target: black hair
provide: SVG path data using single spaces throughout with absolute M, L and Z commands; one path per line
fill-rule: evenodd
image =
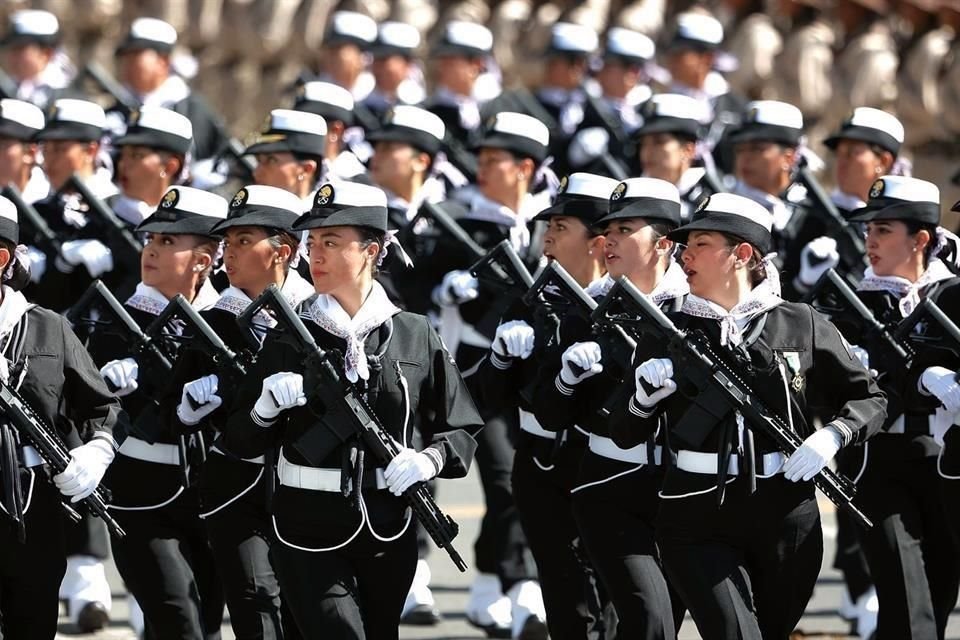
M 18 259 L 16 252 L 16 244 L 5 238 L 0 238 L 0 248 L 5 249 L 9 252 L 9 262 L 3 273 L 2 283 L 16 291 L 20 291 L 30 283 L 30 273 L 27 267 Z
M 386 236 L 385 232 L 369 227 L 360 226 L 356 227 L 360 240 L 360 244 L 363 249 L 376 242 L 380 248 L 372 266 L 372 275 L 375 276 L 379 274 L 379 268 L 380 258 L 386 250 L 385 248 Z
M 755 287 L 766 279 L 766 266 L 764 262 L 763 255 L 759 248 L 745 240 L 735 235 L 723 232 L 719 232 L 724 239 L 731 250 L 744 243 L 749 244 L 753 251 L 752 255 L 746 266 L 751 286 Z
M 323 163 L 324 157 L 321 155 L 292 151 L 291 153 L 295 160 L 299 163 L 310 161 L 314 161 L 316 164 L 316 171 L 314 172 L 313 179 L 312 188 L 316 188 L 318 186 L 323 173 Z
M 919 231 L 924 230 L 928 232 L 930 236 L 930 240 L 924 249 L 923 258 L 923 266 L 927 267 L 931 259 L 936 258 L 945 258 L 946 256 L 934 253 L 937 243 L 937 231 L 938 225 L 931 223 L 927 223 L 914 220 L 900 220 L 905 224 L 908 235 L 915 236 Z M 951 247 L 947 247 L 941 253 L 949 252 Z

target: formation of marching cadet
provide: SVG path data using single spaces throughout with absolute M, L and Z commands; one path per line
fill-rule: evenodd
M 277 85 L 265 123 L 241 145 L 174 65 L 179 29 L 159 18 L 135 17 L 114 50 L 117 80 L 97 66 L 78 72 L 59 50 L 61 22 L 46 10 L 14 11 L 1 45 L 7 78 L 0 76 L 0 505 L 0 637 L 54 637 L 59 599 L 81 631 L 104 627 L 112 607 L 103 563 L 111 554 L 132 598 L 142 638 L 219 638 L 226 606 L 236 638 L 399 638 L 399 625 L 439 623 L 427 555 L 446 555 L 465 572 L 456 525 L 436 504 L 446 478 L 463 478 L 475 460 L 487 507 L 474 548 L 466 619 L 491 638 L 675 638 L 687 614 L 705 639 L 787 640 L 801 619 L 817 581 L 824 547 L 816 488 L 837 507 L 837 556 L 846 587 L 840 613 L 865 640 L 941 639 L 960 592 L 958 497 L 960 398 L 960 239 L 943 226 L 950 155 L 938 142 L 948 121 L 925 122 L 933 60 L 941 64 L 959 14 L 950 3 L 898 3 L 906 35 L 889 27 L 885 0 L 841 0 L 836 7 L 794 0 L 782 3 L 795 29 L 785 39 L 753 3 L 724 3 L 716 17 L 699 9 L 678 12 L 659 35 L 614 24 L 602 39 L 571 12 L 547 25 L 538 53 L 517 66 L 539 66 L 544 81 L 531 89 L 507 85 L 492 59 L 497 33 L 456 13 L 426 39 L 420 26 L 338 9 L 324 22 L 323 57 L 300 71 L 289 96 Z M 835 62 L 828 13 L 845 23 L 846 47 Z M 435 77 L 429 94 L 416 57 L 427 50 Z M 897 88 L 896 39 L 906 38 L 904 80 Z M 844 117 L 823 108 L 843 88 Z M 796 77 L 776 70 L 787 57 L 804 70 Z M 849 86 L 824 80 L 833 64 Z

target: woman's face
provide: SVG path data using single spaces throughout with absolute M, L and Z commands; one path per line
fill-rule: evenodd
M 74 173 L 89 175 L 93 170 L 94 161 L 97 151 L 97 144 L 88 142 L 65 140 L 50 140 L 42 143 L 41 147 L 43 152 L 43 168 L 54 190 L 60 189 Z
M 144 284 L 164 291 L 186 289 L 186 284 L 203 271 L 204 266 L 209 263 L 209 257 L 196 250 L 197 246 L 206 239 L 192 234 L 178 234 L 148 233 L 146 245 L 141 255 L 141 279 Z
M 252 290 L 260 290 L 274 278 L 276 263 L 280 258 L 278 250 L 274 248 L 265 229 L 258 226 L 241 226 L 228 228 L 224 236 L 223 249 L 223 264 L 231 285 L 245 291 Z
M 458 94 L 467 96 L 471 95 L 474 83 L 482 71 L 482 65 L 479 61 L 462 56 L 452 55 L 446 55 L 435 58 L 435 63 L 433 68 L 436 84 Z
M 709 299 L 715 294 L 729 286 L 736 259 L 733 251 L 724 236 L 716 232 L 694 231 L 689 234 L 687 243 L 681 255 L 681 261 L 692 294 Z
M 887 169 L 881 156 L 874 152 L 868 144 L 858 141 L 842 139 L 838 143 L 836 149 L 836 156 L 835 175 L 838 188 L 843 192 L 851 195 L 855 195 L 866 201 L 871 186 L 876 179 L 887 173 Z
M 552 216 L 549 220 L 547 229 L 544 236 L 544 254 L 548 259 L 555 260 L 570 273 L 579 273 L 586 262 L 594 259 L 591 253 L 594 243 L 587 227 L 579 218 L 567 216 Z
M 162 193 L 172 182 L 174 177 L 168 169 L 166 160 L 160 152 L 152 148 L 135 145 L 123 145 L 121 149 L 118 165 L 118 185 L 123 193 L 132 198 L 147 201 L 157 193 Z
M 489 199 L 499 202 L 509 201 L 510 196 L 516 193 L 520 179 L 521 166 L 513 154 L 501 149 L 483 148 L 479 150 L 478 159 L 477 185 L 481 193 Z
M 6 185 L 11 182 L 19 186 L 22 179 L 28 174 L 36 159 L 36 146 L 31 144 L 10 138 L 0 138 L 0 184 Z
M 410 68 L 410 61 L 406 58 L 400 55 L 388 55 L 390 56 L 375 57 L 371 65 L 371 72 L 375 79 L 377 88 L 389 94 L 394 94 L 403 80 L 407 78 Z
M 54 49 L 34 43 L 27 43 L 23 44 L 15 44 L 4 49 L 3 56 L 4 66 L 13 78 L 20 81 L 34 78 L 44 71 L 54 54 Z
M 918 246 L 917 235 L 910 235 L 906 225 L 900 220 L 879 220 L 867 222 L 866 245 L 867 256 L 874 273 L 878 276 L 888 276 L 897 275 L 909 271 L 908 267 L 914 264 L 917 257 L 922 248 Z
M 372 243 L 364 248 L 358 229 L 349 225 L 309 230 L 308 245 L 310 264 L 310 271 L 316 292 L 334 295 L 338 292 L 362 285 L 364 279 L 370 272 L 372 263 L 376 258 L 378 246 Z
M 293 154 L 289 152 L 272 152 L 268 153 L 255 154 L 257 165 L 254 171 L 254 179 L 256 184 L 279 188 L 294 193 L 298 193 L 299 183 L 303 183 L 307 178 L 298 179 L 298 175 L 302 175 L 303 171 Z
M 735 176 L 748 186 L 772 195 L 779 195 L 787 172 L 792 164 L 793 158 L 793 150 L 785 149 L 775 142 L 765 141 L 747 141 L 735 145 Z
M 692 143 L 684 143 L 671 133 L 652 133 L 641 136 L 639 154 L 642 167 L 646 176 L 675 182 L 675 176 L 680 175 L 691 165 L 692 157 Z
M 658 242 L 654 231 L 643 218 L 630 218 L 610 221 L 605 229 L 604 259 L 608 274 L 615 279 L 625 275 L 633 280 L 633 276 L 654 268 L 660 257 L 657 250 Z
M 410 144 L 397 141 L 378 141 L 375 145 L 370 164 L 370 174 L 375 184 L 396 193 L 401 193 L 412 184 L 414 173 L 425 170 L 425 165 L 419 161 L 420 154 Z

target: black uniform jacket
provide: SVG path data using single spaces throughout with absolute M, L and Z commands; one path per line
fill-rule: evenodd
M 365 354 L 380 358 L 371 368 L 370 380 L 359 388 L 386 431 L 399 443 L 411 446 L 415 426 L 419 428 L 425 445 L 439 452 L 443 465 L 439 476 L 453 478 L 466 476 L 476 445 L 473 435 L 483 423 L 454 362 L 425 317 L 401 311 L 368 336 L 365 342 Z M 304 372 L 302 358 L 293 347 L 271 332 L 267 336 L 255 364 L 241 383 L 224 432 L 224 439 L 230 451 L 243 458 L 255 457 L 273 442 L 278 442 L 286 459 L 294 464 L 307 465 L 308 461 L 300 449 L 302 436 L 314 429 L 324 430 L 319 448 L 309 450 L 310 457 L 322 460 L 319 467 L 341 469 L 345 447 L 319 421 L 325 410 L 311 396 L 311 389 L 304 388 L 309 404 L 284 411 L 270 427 L 263 427 L 253 420 L 251 413 L 265 378 L 277 372 Z M 300 316 L 321 349 L 345 352 L 345 341 L 321 329 L 307 312 Z M 366 469 L 384 466 L 367 453 Z M 401 512 L 405 503 L 397 498 L 395 505 L 397 514 Z M 307 308 L 313 298 L 302 306 Z M 388 328 L 392 322 L 392 337 Z
M 119 402 L 108 389 L 92 360 L 62 315 L 36 305 L 26 313 L 27 331 L 23 349 L 25 373 L 18 392 L 48 426 L 55 428 L 69 450 L 95 437 L 102 437 L 114 443 L 122 440 L 123 426 L 128 420 Z M 19 368 L 15 363 L 13 371 Z
M 787 407 L 789 394 L 793 428 L 803 439 L 813 433 L 814 428 L 809 419 L 811 406 L 820 407 L 825 421 L 837 423 L 853 443 L 862 442 L 879 431 L 886 417 L 886 398 L 868 372 L 851 353 L 835 327 L 809 305 L 785 302 L 754 319 L 743 333 L 746 354 L 735 355 L 731 350 L 720 346 L 720 327 L 717 321 L 679 313 L 668 314 L 681 330 L 703 332 L 717 354 L 737 359 L 737 371 L 763 403 L 789 424 Z M 681 363 L 674 362 L 674 372 L 679 388 L 676 392 L 659 403 L 648 418 L 639 418 L 621 405 L 611 421 L 611 432 L 620 447 L 630 447 L 642 442 L 661 424 L 665 424 L 670 447 L 675 451 L 685 450 L 716 453 L 721 450 L 721 441 L 728 437 L 735 453 L 740 446 L 737 423 L 733 412 L 718 418 L 712 426 L 704 425 L 702 442 L 689 442 L 675 430 L 692 403 L 687 394 L 696 393 L 687 387 Z M 663 495 L 676 495 L 707 490 L 716 485 L 716 474 L 694 474 L 675 469 L 668 470 L 663 489 Z M 660 341 L 644 340 L 638 346 L 635 361 L 638 365 L 648 359 L 670 357 L 667 346 Z M 756 456 L 777 451 L 773 441 L 755 429 Z
M 870 356 L 870 366 L 879 372 L 879 384 L 888 397 L 889 405 L 881 436 L 870 441 L 870 458 L 875 461 L 889 459 L 911 459 L 937 456 L 940 449 L 930 433 L 930 418 L 941 404 L 937 398 L 920 390 L 919 378 L 928 367 L 939 365 L 956 370 L 960 367 L 960 356 L 942 348 L 942 334 L 934 322 L 921 322 L 913 331 L 909 340 L 917 354 L 910 366 L 906 368 L 850 314 L 844 313 L 833 319 L 849 342 L 867 350 Z M 898 307 L 899 300 L 893 294 L 882 291 L 858 291 L 858 296 L 880 322 L 890 326 L 897 324 L 903 319 Z M 960 318 L 960 278 L 953 278 L 936 283 L 923 290 L 922 295 L 931 299 L 955 322 Z M 904 434 L 885 434 L 902 415 L 904 423 Z

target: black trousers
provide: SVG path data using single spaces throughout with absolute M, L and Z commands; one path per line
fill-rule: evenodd
M 940 491 L 947 523 L 952 536 L 955 547 L 960 550 L 960 427 L 955 426 L 948 430 L 944 437 L 943 451 L 938 461 L 937 470 L 940 477 Z
M 527 540 L 536 564 L 546 612 L 548 629 L 552 640 L 603 639 L 602 605 L 593 571 L 580 547 L 579 534 L 573 515 L 570 488 L 571 481 L 584 449 L 582 445 L 562 447 L 556 460 L 551 459 L 553 441 L 521 432 L 512 474 L 513 494 Z
M 127 534 L 122 540 L 115 540 L 113 548 L 116 565 L 129 590 L 136 598 L 144 613 L 146 639 L 151 640 L 219 640 L 223 615 L 224 597 L 203 524 L 198 515 L 199 503 L 195 487 L 183 493 L 171 503 L 158 509 L 139 511 L 111 511 Z
M 271 551 L 284 599 L 303 637 L 336 640 L 397 640 L 400 615 L 417 563 L 416 527 L 410 526 L 400 538 L 390 542 L 375 540 L 366 528 L 346 546 L 335 551 L 323 552 L 301 551 L 278 541 Z
M 812 483 L 792 483 L 778 475 L 768 479 L 758 479 L 757 493 L 749 495 L 742 478 L 728 484 L 724 504 L 718 509 L 715 491 L 674 499 L 661 499 L 656 525 L 657 538 L 667 576 L 689 610 L 704 640 L 787 640 L 800 619 L 813 591 L 821 565 L 823 544 L 819 512 Z
M 854 602 L 874 585 L 860 540 L 859 527 L 846 511 L 838 510 L 835 515 L 837 523 L 836 550 L 833 567 L 843 574 L 845 584 L 851 601 Z M 837 471 L 851 480 L 860 473 L 863 461 L 863 446 L 841 449 L 837 457 Z
M 675 615 L 673 600 L 661 567 L 655 539 L 654 521 L 657 510 L 659 479 L 645 468 L 633 471 L 638 465 L 606 459 L 588 451 L 583 457 L 579 479 L 580 487 L 573 494 L 573 510 L 583 543 L 607 594 L 615 607 L 618 619 L 616 638 L 650 640 L 671 640 L 676 637 L 676 615 L 682 623 L 684 609 L 678 605 Z M 610 480 L 613 476 L 623 473 L 620 477 Z
M 17 640 L 23 639 L 52 640 L 56 636 L 59 611 L 58 591 L 66 569 L 63 524 L 59 493 L 38 467 L 29 509 L 26 515 L 26 541 L 19 543 L 17 529 L 5 514 L 0 521 L 0 639 Z M 24 472 L 23 487 L 29 486 L 29 475 Z
M 216 510 L 205 517 L 207 533 L 230 615 L 230 622 L 237 640 L 288 640 L 298 634 L 283 633 L 282 625 L 282 607 L 279 584 L 269 554 L 272 538 L 271 523 L 266 509 L 264 472 L 271 472 L 262 465 L 230 459 L 213 451 L 204 465 L 200 483 L 201 499 L 204 512 Z
M 930 457 L 891 461 L 881 453 L 885 447 L 875 447 L 876 440 L 869 442 L 869 463 L 858 484 L 858 500 L 863 510 L 872 520 L 874 528 L 860 534 L 880 601 L 877 640 L 942 640 L 949 615 L 957 600 L 960 577 L 957 551 L 945 522 L 948 518 L 941 500 L 936 457 Z
M 511 476 L 514 458 L 514 446 L 511 435 L 517 431 L 516 416 L 497 415 L 488 419 L 476 438 L 478 445 L 475 456 L 484 494 L 486 509 L 474 547 L 477 571 L 498 575 L 504 593 L 521 580 L 536 580 L 536 572 L 528 552 L 528 545 L 513 496 Z

